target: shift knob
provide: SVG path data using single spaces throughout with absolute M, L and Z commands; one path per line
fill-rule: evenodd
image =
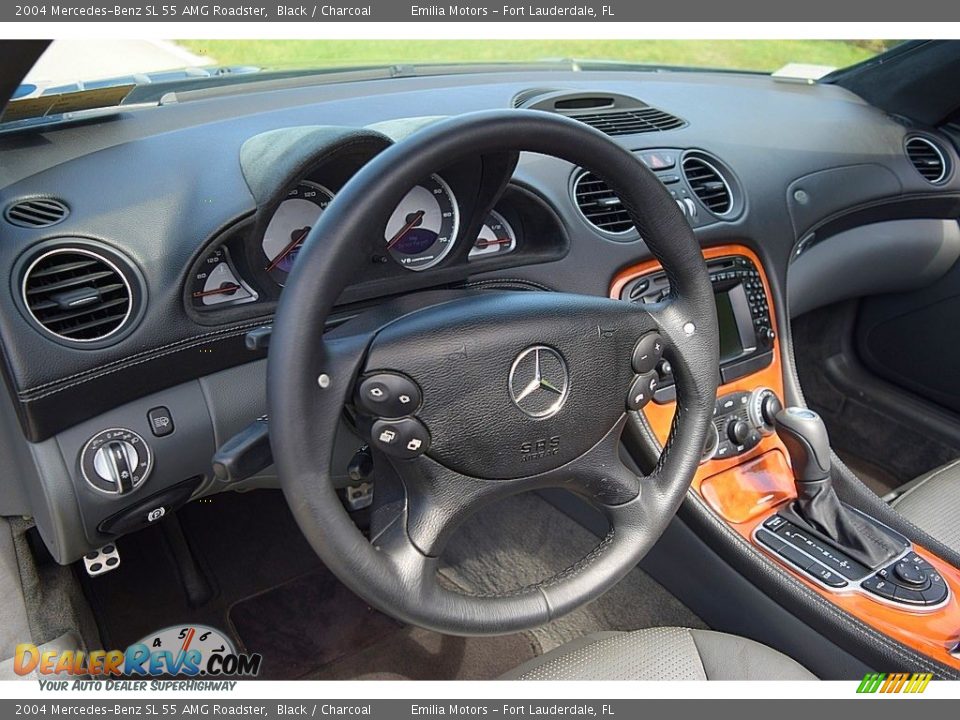
M 784 444 L 790 456 L 796 483 L 812 483 L 829 479 L 831 466 L 829 438 L 825 425 L 817 413 L 807 408 L 794 406 L 782 410 L 775 415 L 775 431 Z

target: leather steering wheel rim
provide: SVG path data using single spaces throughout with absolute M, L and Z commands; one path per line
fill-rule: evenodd
M 272 449 L 286 499 L 306 539 L 333 573 L 370 604 L 400 620 L 449 634 L 488 634 L 512 632 L 543 624 L 598 597 L 630 571 L 658 539 L 677 510 L 697 468 L 715 404 L 718 381 L 718 332 L 713 292 L 697 239 L 668 192 L 638 158 L 598 131 L 561 116 L 532 111 L 490 111 L 459 116 L 429 125 L 377 155 L 347 183 L 306 238 L 275 315 L 268 364 L 268 394 Z M 460 158 L 513 151 L 552 155 L 601 175 L 620 198 L 649 249 L 666 269 L 672 290 L 667 299 L 651 309 L 607 299 L 534 292 L 459 298 L 397 314 L 385 323 L 358 321 L 324 335 L 326 322 L 343 288 L 382 246 L 384 222 L 411 186 Z M 495 352 L 496 362 L 509 362 L 518 349 L 541 343 L 539 327 L 570 363 L 571 399 L 555 419 L 535 424 L 498 405 L 496 410 L 517 428 L 563 426 L 564 451 L 577 457 L 559 457 L 534 471 L 515 468 L 506 459 L 492 480 L 476 476 L 476 466 L 454 468 L 444 453 L 444 436 L 458 431 L 433 411 L 434 451 L 410 461 L 390 461 L 408 491 L 394 522 L 372 541 L 360 532 L 343 507 L 331 480 L 331 455 L 344 406 L 353 403 L 358 375 L 399 358 L 411 358 L 411 346 L 432 357 L 426 346 L 473 332 L 489 341 L 471 346 L 472 353 Z M 437 562 L 447 529 L 486 503 L 540 487 L 568 487 L 596 502 L 611 523 L 611 532 L 586 558 L 552 579 L 502 595 L 476 596 L 445 589 L 436 583 Z M 677 385 L 677 407 L 672 432 L 654 472 L 640 478 L 619 463 L 619 436 L 629 416 L 624 406 L 631 376 L 630 350 L 641 335 L 655 330 L 664 338 Z M 596 398 L 620 397 L 618 407 L 591 405 L 584 397 L 585 362 L 610 382 Z M 494 327 L 477 326 L 469 319 L 491 309 L 504 314 L 503 348 Z M 424 407 L 441 395 L 428 389 L 441 376 L 416 358 L 424 387 Z M 592 359 L 570 339 L 584 338 L 591 329 L 601 340 Z M 592 444 L 582 453 L 568 430 L 577 421 Z M 603 422 L 574 416 L 578 408 L 600 408 Z

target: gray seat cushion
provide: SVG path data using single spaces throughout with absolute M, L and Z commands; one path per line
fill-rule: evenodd
M 52 650 L 56 651 L 81 649 L 83 645 L 76 633 L 70 630 L 55 638 L 44 642 L 45 638 L 36 638 L 31 630 L 28 613 L 24 596 L 22 576 L 11 526 L 5 518 L 0 517 L 0 680 L 36 679 L 36 673 L 24 676 L 17 675 L 14 668 L 15 651 L 18 644 L 34 642 L 39 644 L 40 651 Z
M 960 553 L 960 524 L 957 519 L 960 515 L 960 459 L 934 470 L 904 485 L 891 500 L 891 504 L 900 514 L 948 547 Z
M 0 660 L 13 657 L 17 644 L 31 641 L 31 633 L 23 593 L 20 569 L 16 553 L 11 526 L 4 518 L 0 518 Z
M 505 675 L 502 679 L 537 680 L 815 680 L 815 676 L 792 659 L 768 647 L 741 637 L 705 630 L 665 627 L 623 633 L 611 632 L 594 634 L 571 642 L 528 662 Z

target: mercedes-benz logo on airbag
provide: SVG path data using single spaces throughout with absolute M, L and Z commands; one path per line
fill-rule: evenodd
M 536 345 L 526 349 L 517 356 L 512 365 L 509 377 L 509 388 L 512 401 L 519 409 L 532 418 L 543 419 L 553 416 L 559 411 L 566 399 L 569 388 L 569 376 L 566 362 L 556 350 L 543 345 Z

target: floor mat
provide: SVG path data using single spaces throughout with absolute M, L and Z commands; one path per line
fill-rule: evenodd
M 447 580 L 466 591 L 477 592 L 503 592 L 545 579 L 575 563 L 596 546 L 599 540 L 583 527 L 536 494 L 529 493 L 510 498 L 475 516 L 457 532 L 444 555 L 444 567 L 441 572 Z M 581 636 L 604 630 L 630 630 L 660 626 L 706 627 L 705 623 L 668 591 L 637 567 L 611 590 L 595 601 L 563 617 L 530 631 L 542 653 Z
M 323 567 L 299 531 L 280 491 L 256 491 L 248 493 L 226 493 L 188 504 L 176 514 L 194 556 L 214 590 L 212 599 L 198 607 L 193 606 L 180 585 L 180 570 L 166 535 L 158 525 L 120 539 L 117 544 L 121 557 L 120 566 L 114 571 L 92 578 L 80 571 L 80 579 L 95 615 L 105 649 L 124 648 L 156 630 L 179 623 L 199 623 L 211 625 L 229 634 L 228 610 L 237 601 L 260 593 Z
M 526 634 L 487 638 L 456 638 L 402 625 L 373 610 L 338 581 L 319 560 L 301 534 L 280 491 L 226 493 L 185 506 L 177 515 L 192 551 L 216 592 L 209 602 L 194 608 L 180 586 L 179 570 L 164 533 L 158 525 L 119 540 L 121 563 L 116 570 L 94 578 L 81 574 L 81 582 L 95 615 L 104 648 L 122 648 L 161 628 L 182 623 L 203 623 L 225 631 L 240 646 L 264 655 L 262 677 L 269 679 L 328 679 L 381 678 L 440 679 L 492 679 L 533 657 L 540 647 Z
M 230 611 L 230 621 L 246 650 L 263 654 L 266 679 L 285 679 L 298 678 L 310 671 L 335 661 L 364 648 L 386 636 L 401 631 L 402 625 L 372 608 L 338 581 L 332 573 L 325 569 L 294 580 L 279 587 L 235 604 Z M 286 618 L 286 622 L 278 623 L 277 618 Z

